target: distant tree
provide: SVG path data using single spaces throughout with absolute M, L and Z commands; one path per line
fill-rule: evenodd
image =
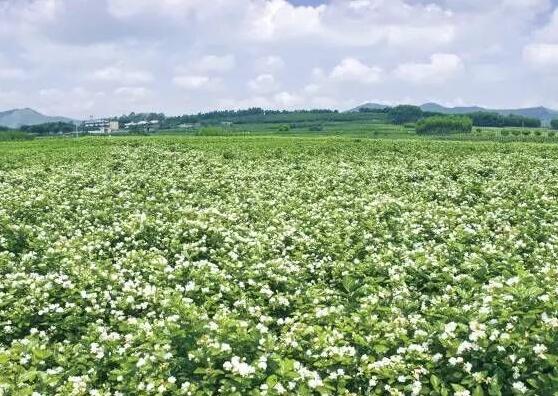
M 51 122 L 42 124 L 27 126 L 22 126 L 21 129 L 24 132 L 40 135 L 56 134 L 61 133 L 70 133 L 75 130 L 75 126 L 73 123 L 59 122 Z
M 551 125 L 552 129 L 558 130 L 558 119 L 555 119 L 551 121 Z
M 435 116 L 420 120 L 417 124 L 416 129 L 417 134 L 440 134 L 463 133 L 470 133 L 472 130 L 472 121 L 469 117 L 459 116 Z
M 392 123 L 396 124 L 400 124 L 411 123 L 415 122 L 422 118 L 424 114 L 420 107 L 409 105 L 402 105 L 391 108 L 388 112 L 388 117 Z
M 516 115 L 511 114 L 506 116 L 497 113 L 489 112 L 473 112 L 466 115 L 471 118 L 474 126 L 485 127 L 520 127 L 537 128 L 541 126 L 541 121 L 537 119 Z

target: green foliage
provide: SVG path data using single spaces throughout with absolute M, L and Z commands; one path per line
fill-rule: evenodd
M 218 127 L 204 127 L 197 130 L 195 134 L 198 136 L 227 136 L 231 135 L 231 132 L 226 130 L 226 129 Z
M 42 124 L 29 126 L 22 126 L 21 129 L 22 131 L 39 135 L 47 135 L 63 133 L 70 133 L 75 131 L 75 126 L 73 123 L 59 122 L 51 122 Z
M 526 137 L 531 135 L 531 131 L 529 130 L 522 130 L 521 132 L 523 136 L 527 136 Z
M 309 127 L 309 131 L 314 132 L 320 132 L 324 130 L 323 125 L 319 124 L 316 124 Z
M 423 111 L 418 106 L 406 105 L 401 105 L 389 109 L 388 113 L 388 117 L 391 122 L 395 124 L 413 123 L 417 121 L 423 117 Z
M 441 134 L 464 133 L 470 133 L 472 130 L 472 122 L 470 118 L 461 116 L 435 116 L 420 120 L 417 124 L 416 130 L 417 134 Z
M 12 141 L 27 140 L 31 140 L 34 138 L 33 135 L 20 131 L 15 131 L 5 129 L 7 130 L 0 130 L 0 141 Z
M 497 113 L 487 112 L 475 112 L 466 114 L 466 115 L 472 119 L 474 126 L 491 127 L 524 127 L 537 128 L 541 126 L 541 120 L 530 118 L 511 114 L 506 116 Z
M 553 197 L 558 189 L 558 151 L 554 144 L 509 144 L 453 142 L 427 138 L 396 140 L 340 138 L 226 137 L 167 136 L 66 139 L 49 139 L 0 145 L 0 393 L 4 395 L 295 395 L 553 395 L 558 389 L 558 303 L 556 297 L 558 204 Z
M 552 129 L 558 130 L 558 119 L 554 119 L 551 121 L 551 125 Z
M 514 131 L 511 131 L 507 129 L 502 129 L 500 132 L 501 136 L 506 137 L 510 135 Z
M 277 132 L 289 132 L 291 128 L 289 125 L 283 125 L 279 126 L 277 130 L 279 131 Z

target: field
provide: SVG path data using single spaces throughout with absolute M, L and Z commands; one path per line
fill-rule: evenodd
M 558 150 L 556 144 L 441 141 L 430 139 L 379 139 L 339 137 L 294 137 L 269 135 L 257 137 L 145 137 L 54 139 L 2 143 L 0 150 L 0 395 L 132 395 L 136 394 L 233 395 L 513 395 L 554 395 L 558 390 Z

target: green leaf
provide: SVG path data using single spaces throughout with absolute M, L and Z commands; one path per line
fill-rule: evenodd
M 373 348 L 375 352 L 376 352 L 379 354 L 383 354 L 389 351 L 389 347 L 384 344 L 375 344 Z
M 436 392 L 439 392 L 440 390 L 440 386 L 441 384 L 439 379 L 436 375 L 432 375 L 430 378 L 430 382 L 433 388 Z
M 489 395 L 492 396 L 501 396 L 502 394 L 500 385 L 498 381 L 493 381 L 490 385 L 488 392 Z
M 350 293 L 355 290 L 356 282 L 356 281 L 354 278 L 347 276 L 343 278 L 342 284 L 345 290 L 349 293 Z
M 277 377 L 276 375 L 272 375 L 267 378 L 266 383 L 270 389 L 272 388 L 279 382 Z
M 478 384 L 473 393 L 473 396 L 484 396 L 484 392 L 482 387 L 479 385 Z

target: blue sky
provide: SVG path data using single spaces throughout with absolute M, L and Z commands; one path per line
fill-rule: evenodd
M 277 109 L 322 108 L 348 109 L 369 100 L 386 104 L 436 102 L 448 105 L 480 105 L 494 107 L 512 107 L 544 105 L 558 109 L 558 0 L 397 0 L 201 0 L 0 0 L 0 110 L 18 107 L 32 107 L 49 114 L 59 114 L 79 118 L 117 114 L 133 111 L 159 111 L 176 114 L 218 109 L 258 106 Z

